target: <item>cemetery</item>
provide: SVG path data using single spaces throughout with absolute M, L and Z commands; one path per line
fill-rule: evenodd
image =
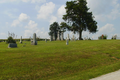
M 120 41 L 119 32 L 115 32 L 116 28 L 115 27 L 117 23 L 118 19 L 117 18 L 120 11 L 116 9 L 118 9 L 119 5 L 117 0 L 113 4 L 113 1 L 108 5 L 106 5 L 110 7 L 99 5 L 101 10 L 97 12 L 97 9 L 96 5 L 92 5 L 95 9 L 90 9 L 86 3 L 90 1 L 82 0 L 76 0 L 66 1 L 66 6 L 60 4 L 64 1 L 51 1 L 32 0 L 22 1 L 24 0 L 18 2 L 17 6 L 21 6 L 21 10 L 16 8 L 16 2 L 14 5 L 12 1 L 8 2 L 11 6 L 11 2 L 15 8 L 13 8 L 12 10 L 12 6 L 6 10 L 8 8 L 3 8 L 3 11 L 1 15 L 2 19 L 0 23 L 2 29 L 4 29 L 3 32 L 0 32 L 0 36 L 5 38 L 6 34 L 5 32 L 8 30 L 16 32 L 18 36 L 13 33 L 8 32 L 7 39 L 0 39 L 0 80 L 92 80 L 96 79 L 96 77 L 119 70 L 120 68 Z M 5 6 L 9 4 L 4 5 L 7 1 L 0 2 L 0 3 Z M 112 19 L 112 18 L 116 21 L 114 25 Z M 108 40 L 108 35 L 113 36 L 110 38 Z M 49 24 L 49 33 L 48 30 L 48 22 Z M 27 7 L 23 6 L 27 3 Z M 94 33 L 98 33 L 97 34 L 93 36 Z M 67 34 L 64 33 L 68 30 Z M 104 11 L 108 9 L 108 12 Z M 96 12 L 90 12 L 92 10 Z M 98 21 L 102 19 L 104 21 Z M 33 11 L 33 9 L 36 10 L 38 11 Z M 118 11 L 116 12 L 113 14 L 114 11 Z M 39 37 L 42 35 L 43 38 Z M 114 4 L 115 6 L 112 10 Z M 10 20 L 6 19 L 10 18 Z M 22 10 L 22 12 L 19 11 Z M 97 38 L 98 39 L 92 39 Z
M 46 39 L 43 41 L 38 41 L 35 39 L 37 35 L 38 34 L 33 33 L 33 40 L 29 41 L 23 41 L 21 36 L 19 40 L 19 41 L 16 42 L 17 46 L 17 48 L 8 48 L 6 42 L 0 42 L 0 79 L 3 80 L 10 80 L 8 79 L 15 80 L 13 79 L 20 80 L 24 79 L 27 80 L 31 80 L 29 79 L 36 80 L 41 80 L 39 79 L 46 80 L 50 79 L 53 80 L 63 79 L 68 80 L 72 79 L 79 80 L 88 80 L 90 79 L 98 76 L 104 74 L 118 70 L 120 65 L 120 44 L 120 40 L 89 40 L 71 41 L 69 40 L 71 36 L 69 34 L 66 40 L 61 40 L 51 41 Z M 73 38 L 75 37 L 73 36 L 72 36 Z

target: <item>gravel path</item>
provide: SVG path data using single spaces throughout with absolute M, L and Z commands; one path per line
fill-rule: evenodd
M 91 79 L 89 80 L 120 80 L 120 70 L 116 71 L 111 73 L 109 73 L 105 75 L 103 75 L 99 77 Z

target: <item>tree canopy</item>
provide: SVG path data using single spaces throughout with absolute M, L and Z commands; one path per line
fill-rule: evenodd
M 49 35 L 52 36 L 53 36 L 53 33 L 56 41 L 57 38 L 57 34 L 60 29 L 60 27 L 58 23 L 59 22 L 53 22 L 53 24 L 51 24 L 49 30 L 50 30 Z
M 86 31 L 87 29 L 90 33 L 94 33 L 97 32 L 97 22 L 92 18 L 95 18 L 91 15 L 93 15 L 92 12 L 88 12 L 89 8 L 88 9 L 86 0 L 77 0 L 73 1 L 67 1 L 66 4 L 66 8 L 65 6 L 66 12 L 66 13 L 67 14 L 63 15 L 63 19 L 66 21 L 68 26 L 66 26 L 67 30 L 68 28 L 69 30 L 74 32 L 75 34 L 76 32 L 79 33 L 79 38 L 81 41 L 82 37 L 82 31 Z

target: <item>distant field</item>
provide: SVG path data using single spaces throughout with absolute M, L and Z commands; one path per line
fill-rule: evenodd
M 19 44 L 19 42 L 16 44 L 18 44 L 18 48 L 7 48 L 8 44 L 7 44 L 4 42 L 0 42 L 0 80 L 88 80 L 95 77 L 120 69 L 120 40 L 96 40 L 92 41 L 79 41 L 69 42 L 69 45 L 66 45 L 65 41 L 56 41 L 50 42 L 49 40 L 46 44 L 45 41 L 38 41 L 38 45 L 31 45 L 29 41 L 23 42 L 23 44 Z M 27 46 L 23 47 L 23 46 L 25 42 Z

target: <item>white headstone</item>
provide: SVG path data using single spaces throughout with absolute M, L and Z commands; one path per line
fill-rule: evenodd
M 53 42 L 55 39 L 55 33 L 53 33 Z
M 69 39 L 69 35 L 68 33 L 68 38 L 67 38 L 69 41 L 70 37 Z
M 47 39 L 45 39 L 46 44 L 47 43 Z
M 50 36 L 50 41 L 52 41 L 51 37 Z
M 53 35 L 50 36 L 50 41 L 53 41 Z
M 60 40 L 60 34 L 58 30 L 57 40 Z
M 22 37 L 21 35 L 20 42 L 21 44 L 22 42 Z
M 61 40 L 65 39 L 63 37 L 63 32 L 61 32 Z

